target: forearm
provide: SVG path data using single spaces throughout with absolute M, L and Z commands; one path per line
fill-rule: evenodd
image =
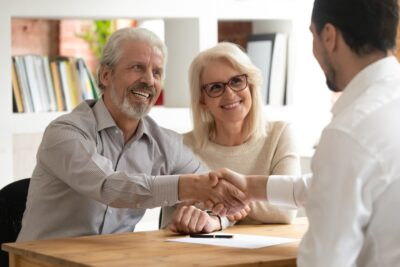
M 184 174 L 179 177 L 178 186 L 178 197 L 179 201 L 196 200 L 200 200 L 199 190 L 205 189 L 209 189 L 208 188 L 204 188 L 204 183 L 202 183 L 199 175 L 195 174 Z
M 246 177 L 247 189 L 247 194 L 251 199 L 252 200 L 259 200 L 263 201 L 267 200 L 266 185 L 267 187 L 268 176 L 262 175 L 249 175 Z

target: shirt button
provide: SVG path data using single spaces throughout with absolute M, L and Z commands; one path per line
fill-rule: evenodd
M 108 209 L 108 213 L 111 214 L 114 212 L 110 209 Z
M 169 203 L 166 199 L 163 203 L 164 206 L 167 206 Z

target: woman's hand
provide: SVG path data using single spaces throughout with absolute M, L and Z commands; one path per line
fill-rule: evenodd
M 179 233 L 187 234 L 198 233 L 208 233 L 222 229 L 221 228 L 220 221 L 217 216 L 210 215 L 206 212 L 192 205 L 180 205 L 175 212 L 174 217 L 172 223 L 168 227 L 171 231 Z
M 228 220 L 232 222 L 233 221 L 237 221 L 241 220 L 247 216 L 251 209 L 250 208 L 247 204 L 245 207 L 245 208 L 236 213 L 232 215 L 229 215 L 227 216 Z

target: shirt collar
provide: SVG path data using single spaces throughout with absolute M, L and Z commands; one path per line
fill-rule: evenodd
M 399 64 L 397 60 L 394 56 L 390 56 L 379 60 L 369 65 L 363 69 L 358 73 L 355 76 L 344 89 L 342 94 L 333 106 L 331 110 L 334 117 L 343 110 L 352 104 L 369 86 L 377 81 L 389 76 L 399 73 Z
M 115 122 L 106 106 L 105 106 L 104 102 L 102 98 L 100 98 L 94 106 L 93 109 L 94 114 L 96 118 L 98 126 L 98 131 L 101 131 L 107 128 L 114 127 L 118 127 Z M 143 134 L 150 136 L 150 131 L 148 126 L 146 122 L 147 118 L 147 116 L 144 117 L 144 118 L 140 120 L 138 126 L 137 130 L 133 139 L 137 140 L 137 139 L 141 138 Z
M 94 114 L 96 118 L 98 127 L 98 131 L 104 130 L 104 129 L 112 127 L 117 127 L 117 126 L 115 122 L 110 113 L 106 107 L 102 98 L 100 98 L 94 106 L 93 109 Z

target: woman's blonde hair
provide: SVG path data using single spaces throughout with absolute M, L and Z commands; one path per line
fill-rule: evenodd
M 227 42 L 221 42 L 215 46 L 204 51 L 198 54 L 192 62 L 189 71 L 189 80 L 191 95 L 191 107 L 193 123 L 193 133 L 195 141 L 195 150 L 205 146 L 208 141 L 214 139 L 216 135 L 216 128 L 215 121 L 211 113 L 203 108 L 201 104 L 202 92 L 202 88 L 201 79 L 204 69 L 215 60 L 226 60 L 231 66 L 242 74 L 247 74 L 248 80 L 248 84 L 252 98 L 252 105 L 244 123 L 244 132 L 245 136 L 252 136 L 257 138 L 265 135 L 265 120 L 263 114 L 263 105 L 261 95 L 261 90 L 262 78 L 260 70 L 253 64 L 248 56 L 238 45 Z

